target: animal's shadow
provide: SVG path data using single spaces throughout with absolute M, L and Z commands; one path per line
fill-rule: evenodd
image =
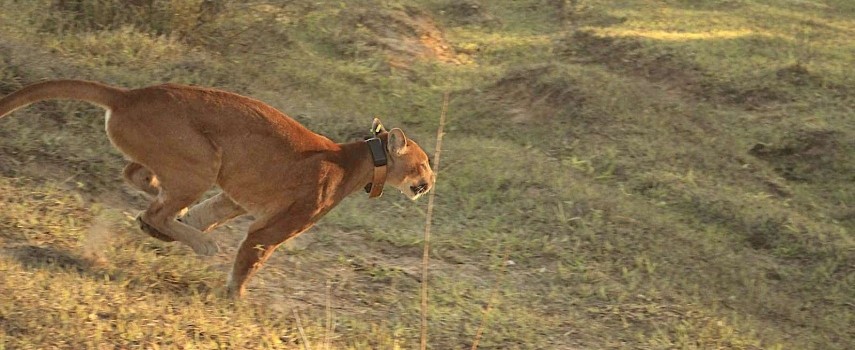
M 39 270 L 73 272 L 85 277 L 98 281 L 115 281 L 123 279 L 130 279 L 129 288 L 145 287 L 149 292 L 163 294 L 170 294 L 174 296 L 186 296 L 190 294 L 204 295 L 210 293 L 214 293 L 214 288 L 207 283 L 199 283 L 195 281 L 186 280 L 173 274 L 169 276 L 160 276 L 157 272 L 153 271 L 160 283 L 152 285 L 145 280 L 137 280 L 127 271 L 121 268 L 107 268 L 65 249 L 32 245 L 22 245 L 6 249 L 9 255 L 17 261 L 24 269 L 32 271 Z
M 21 245 L 9 249 L 11 256 L 21 264 L 25 269 L 32 270 L 40 270 L 54 268 L 58 268 L 64 270 L 71 270 L 83 274 L 87 274 L 93 271 L 93 264 L 85 259 L 73 256 L 66 251 L 56 249 L 52 247 L 45 247 L 33 245 Z

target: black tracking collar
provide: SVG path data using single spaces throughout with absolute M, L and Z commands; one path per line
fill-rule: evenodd
M 387 165 L 388 161 L 384 146 L 382 140 L 376 137 L 372 137 L 365 141 L 368 145 L 371 153 L 374 166 L 378 167 Z
M 386 180 L 388 159 L 383 142 L 380 138 L 376 137 L 366 139 L 365 141 L 369 148 L 374 166 L 373 169 L 372 181 L 365 186 L 365 190 L 369 193 L 369 198 L 376 198 L 382 195 L 384 185 Z

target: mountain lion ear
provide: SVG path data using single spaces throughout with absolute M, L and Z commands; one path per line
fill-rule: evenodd
M 383 126 L 380 120 L 380 119 L 375 117 L 373 120 L 371 130 L 372 134 L 376 136 L 377 135 L 381 133 L 387 132 L 387 131 Z
M 406 152 L 407 146 L 407 139 L 402 130 L 398 128 L 394 128 L 389 132 L 389 136 L 387 144 L 387 150 L 389 154 L 398 155 L 402 154 Z

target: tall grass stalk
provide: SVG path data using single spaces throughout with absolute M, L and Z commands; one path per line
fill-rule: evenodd
M 328 350 L 332 348 L 332 339 L 334 335 L 334 323 L 335 325 L 334 317 L 331 306 L 332 301 L 331 298 L 331 283 L 328 279 L 326 287 L 326 328 L 324 340 L 324 344 L 323 349 Z
M 471 350 L 477 350 L 490 313 L 498 298 L 500 288 L 503 283 L 503 279 L 506 274 L 507 264 L 510 252 L 510 249 L 506 247 L 503 257 L 500 262 L 500 268 L 497 272 L 496 282 L 494 286 L 487 304 L 484 309 L 481 320 L 475 335 L 472 345 Z
M 311 350 L 311 347 L 306 336 L 304 329 L 302 325 L 301 319 L 299 315 L 299 312 L 295 310 L 294 312 L 294 316 L 296 321 L 298 330 L 303 347 L 304 350 Z
M 428 296 L 427 292 L 428 284 L 428 275 L 431 227 L 434 203 L 436 191 L 436 178 L 434 180 L 434 189 L 429 193 L 428 206 L 426 217 L 424 237 L 424 246 L 422 264 L 421 293 L 421 345 L 420 349 L 426 349 L 427 343 L 428 327 L 427 323 L 428 301 Z M 442 142 L 444 125 L 446 121 L 446 116 L 449 100 L 449 94 L 447 91 L 443 97 L 443 102 L 440 117 L 440 122 L 437 130 L 436 143 L 433 166 L 434 174 L 438 178 Z

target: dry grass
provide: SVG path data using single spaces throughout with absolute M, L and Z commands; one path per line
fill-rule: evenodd
M 50 0 L 1 2 L 0 23 L 0 94 L 48 77 L 81 77 L 132 87 L 168 81 L 217 86 L 255 96 L 291 114 L 311 128 L 340 141 L 361 137 L 374 114 L 425 144 L 439 124 L 435 115 L 441 92 L 451 91 L 449 138 L 443 146 L 443 173 L 433 220 L 428 346 L 437 349 L 471 347 L 486 305 L 490 307 L 478 348 L 527 349 L 850 349 L 855 342 L 855 242 L 851 236 L 855 225 L 855 126 L 852 122 L 855 10 L 850 1 L 446 1 L 226 1 L 226 12 L 198 20 L 199 1 L 159 0 L 137 17 L 110 11 L 108 1 L 81 0 L 82 10 L 58 11 Z M 302 348 L 308 345 L 347 349 L 410 348 L 419 343 L 419 280 L 423 206 L 389 195 L 379 202 L 353 197 L 331 212 L 318 226 L 277 253 L 250 286 L 250 301 L 233 306 L 219 297 L 230 258 L 246 224 L 243 220 L 215 232 L 225 252 L 210 259 L 199 259 L 187 248 L 153 241 L 136 232 L 130 219 L 145 203 L 118 182 L 121 158 L 103 137 L 101 111 L 83 104 L 42 103 L 0 121 L 0 294 L 0 348 Z M 426 50 L 436 44 L 456 60 L 411 54 Z M 506 248 L 513 265 L 498 261 Z

